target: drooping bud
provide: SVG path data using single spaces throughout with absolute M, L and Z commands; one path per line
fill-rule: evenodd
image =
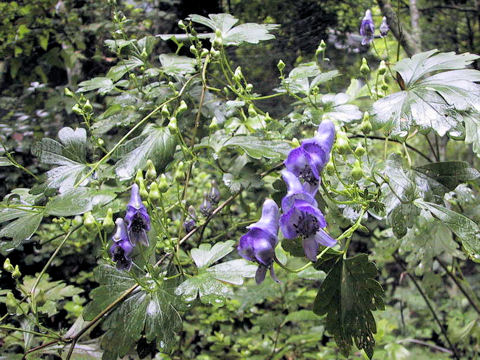
M 21 277 L 21 273 L 19 269 L 19 267 L 20 266 L 16 265 L 13 272 L 12 273 L 12 278 L 16 279 Z
M 369 120 L 369 113 L 367 112 L 365 112 L 363 116 L 363 117 L 362 121 L 360 125 L 360 129 L 362 132 L 362 133 L 366 135 L 372 131 L 372 126 Z
M 204 195 L 204 199 L 201 205 L 200 204 L 200 209 L 199 209 L 203 216 L 207 217 L 211 214 L 212 210 L 212 204 L 210 200 L 209 199 L 208 193 L 205 192 Z
M 350 151 L 349 140 L 346 134 L 342 131 L 338 131 L 337 134 L 336 144 L 337 152 L 341 154 L 345 154 Z
M 113 212 L 112 208 L 108 208 L 106 215 L 102 223 L 102 226 L 104 230 L 108 233 L 112 232 L 115 226 L 114 222 L 113 221 Z
M 365 153 L 366 151 L 364 147 L 360 144 L 356 147 L 355 151 L 355 155 L 359 157 L 362 157 Z
M 186 102 L 183 100 L 182 99 L 177 109 L 176 110 L 176 116 L 180 115 L 181 114 L 187 110 L 188 108 Z
M 87 230 L 91 231 L 95 229 L 96 221 L 91 212 L 92 211 L 89 211 L 85 213 L 83 217 L 84 217 L 83 221 L 84 225 L 87 229 Z
M 362 63 L 360 67 L 360 71 L 364 76 L 369 74 L 370 73 L 370 69 L 368 65 L 367 60 L 364 58 L 362 58 Z
M 169 186 L 166 175 L 164 174 L 162 174 L 158 182 L 158 188 L 161 193 L 166 193 L 168 190 Z
M 169 122 L 168 124 L 168 128 L 171 132 L 175 133 L 178 130 L 177 119 L 174 115 L 173 117 L 171 117 Z
M 79 104 L 75 104 L 72 108 L 72 110 L 75 114 L 79 115 L 83 115 L 84 113 L 82 109 L 80 108 Z
M 387 68 L 386 64 L 384 60 L 383 59 L 380 63 L 378 70 L 379 75 L 384 75 L 386 73 L 387 69 Z
M 149 159 L 148 158 L 147 163 L 146 179 L 151 182 L 152 181 L 154 181 L 157 177 L 157 173 L 154 165 L 151 159 Z
M 357 181 L 361 179 L 362 178 L 364 174 L 360 163 L 359 160 L 356 160 L 354 164 L 354 166 L 351 172 L 351 175 L 353 179 Z
M 161 196 L 158 185 L 156 182 L 153 182 L 150 186 L 150 190 L 148 195 L 148 199 L 153 203 L 154 203 L 161 198 Z
M 74 96 L 74 94 L 69 88 L 65 87 L 64 90 L 64 94 L 65 96 L 73 98 Z
M 8 272 L 12 273 L 14 270 L 14 268 L 12 264 L 11 263 L 9 258 L 6 258 L 6 259 L 3 265 L 3 269 Z
M 220 192 L 217 186 L 217 184 L 215 180 L 212 181 L 211 189 L 208 195 L 209 200 L 215 205 L 220 201 L 220 196 L 221 198 Z

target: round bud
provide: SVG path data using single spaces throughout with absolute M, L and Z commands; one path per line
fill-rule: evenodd
M 167 180 L 167 176 L 166 178 L 165 174 L 162 174 L 158 182 L 158 187 L 160 192 L 163 193 L 167 192 L 169 187 L 168 181 Z
M 361 179 L 362 178 L 364 174 L 360 163 L 357 159 L 351 172 L 351 174 L 352 178 L 357 181 Z
M 144 199 L 148 198 L 148 192 L 145 185 L 144 181 L 142 179 L 139 184 L 139 193 L 142 199 Z
M 370 69 L 367 62 L 365 58 L 362 58 L 362 63 L 360 67 L 360 70 L 361 74 L 366 75 L 370 73 Z
M 277 62 L 277 67 L 280 72 L 284 72 L 283 71 L 285 67 L 285 63 L 281 60 L 279 60 L 278 64 Z
M 179 22 L 178 20 L 178 25 L 180 29 L 185 30 L 186 30 L 187 26 L 185 24 L 181 19 Z
M 115 225 L 113 219 L 113 212 L 112 208 L 108 208 L 107 213 L 102 223 L 102 227 L 105 231 L 109 233 L 112 232 L 115 227 Z
M 194 46 L 196 45 L 191 45 L 189 49 L 192 54 L 197 55 L 198 53 L 198 51 L 196 47 Z
M 203 48 L 201 52 L 201 56 L 202 58 L 207 56 L 209 52 L 208 49 Z
M 386 73 L 387 69 L 387 68 L 386 64 L 384 60 L 382 60 L 379 66 L 378 71 L 379 75 L 384 75 Z
M 350 151 L 349 140 L 346 134 L 342 131 L 338 131 L 337 133 L 336 140 L 336 148 L 338 153 L 341 154 L 345 154 L 349 152 Z
M 245 88 L 247 92 L 251 92 L 253 89 L 253 85 L 250 83 L 248 83 Z
M 12 264 L 11 263 L 9 258 L 6 258 L 6 259 L 3 265 L 3 269 L 8 272 L 12 273 L 14 270 L 14 268 Z
M 365 153 L 366 151 L 364 147 L 360 144 L 356 147 L 355 151 L 355 155 L 358 157 L 362 157 Z
M 168 126 L 168 129 L 172 132 L 176 132 L 178 130 L 177 121 L 176 117 L 174 116 L 172 117 L 171 117 L 169 122 L 167 126 Z
M 147 170 L 145 176 L 148 181 L 154 181 L 157 177 L 157 173 L 154 165 L 151 159 L 148 159 L 147 162 Z
M 104 140 L 102 138 L 98 138 L 97 141 L 97 145 L 99 146 L 103 146 L 104 144 Z
M 326 164 L 326 167 L 325 168 L 328 175 L 333 176 L 335 172 L 335 168 L 333 163 L 334 162 L 330 161 Z
M 148 199 L 152 202 L 154 203 L 161 198 L 161 193 L 160 195 L 159 187 L 156 182 L 153 182 L 150 186 L 150 190 L 148 195 Z
M 216 117 L 214 116 L 212 119 L 210 124 L 209 125 L 209 129 L 213 131 L 214 130 L 218 129 L 218 122 Z
M 83 217 L 83 223 L 87 230 L 90 231 L 94 230 L 95 229 L 96 221 L 91 212 L 89 211 L 90 212 L 86 212 Z

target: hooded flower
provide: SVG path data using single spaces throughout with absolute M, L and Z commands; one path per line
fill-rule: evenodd
M 307 182 L 304 186 L 297 177 L 291 172 L 287 170 L 282 171 L 282 176 L 287 186 L 287 193 L 282 200 L 282 204 L 281 202 L 283 212 L 287 212 L 293 205 L 296 199 L 303 200 L 307 202 L 316 207 L 317 203 L 314 197 L 317 189 L 314 189 L 314 192 L 310 192 L 307 190 L 312 190 Z
M 115 221 L 116 225 L 116 230 L 112 238 L 113 242 L 114 242 L 110 248 L 110 254 L 112 259 L 116 264 L 117 269 L 122 270 L 128 270 L 131 268 L 132 262 L 130 255 L 134 247 L 131 243 L 129 239 L 127 231 L 126 226 L 123 219 L 119 218 Z
M 315 263 L 318 252 L 319 245 L 331 247 L 336 244 L 336 240 L 326 233 L 322 228 L 326 227 L 327 223 L 321 211 L 313 204 L 307 201 L 300 199 L 295 199 L 289 210 L 285 212 L 280 219 L 280 224 L 284 237 L 290 239 L 294 239 L 298 237 L 302 237 L 302 243 L 306 257 Z
M 148 238 L 147 233 L 150 229 L 150 219 L 145 206 L 143 204 L 139 192 L 139 188 L 137 184 L 132 185 L 130 202 L 127 205 L 127 209 L 125 217 L 125 220 L 127 224 L 129 238 L 133 246 L 134 245 L 139 242 L 148 247 Z
M 388 34 L 389 30 L 389 28 L 386 17 L 383 17 L 382 22 L 379 28 L 380 33 L 382 37 L 384 37 Z
M 363 38 L 362 41 L 362 45 L 366 45 L 371 43 L 373 41 L 374 37 L 375 26 L 373 22 L 372 15 L 370 10 L 366 10 L 364 18 L 362 20 L 360 28 L 360 34 Z
M 264 203 L 262 210 L 262 216 L 260 220 L 248 227 L 249 231 L 240 238 L 240 242 L 237 249 L 240 255 L 247 260 L 259 263 L 255 278 L 258 285 L 265 279 L 267 269 L 270 269 L 271 278 L 279 282 L 274 272 L 273 265 L 275 250 L 278 240 L 277 236 L 278 232 L 279 209 L 275 202 L 268 198 Z
M 314 137 L 303 141 L 300 147 L 294 149 L 289 153 L 285 162 L 286 169 L 305 182 L 305 187 L 308 193 L 314 194 L 318 188 L 320 173 L 328 161 L 330 152 L 335 138 L 335 125 L 330 121 L 325 121 L 320 124 L 317 132 Z

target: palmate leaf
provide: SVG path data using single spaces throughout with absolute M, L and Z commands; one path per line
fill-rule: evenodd
M 212 248 L 210 244 L 202 244 L 198 249 L 192 249 L 191 254 L 194 261 L 198 269 L 198 274 L 186 280 L 176 288 L 175 294 L 183 297 L 185 301 L 190 302 L 199 297 L 202 302 L 212 304 L 220 305 L 224 303 L 226 297 L 233 295 L 232 289 L 228 284 L 242 285 L 245 277 L 254 277 L 257 267 L 248 263 L 242 259 L 233 260 L 210 266 L 233 251 L 234 240 L 225 242 L 216 243 Z
M 459 55 L 452 52 L 448 53 L 438 53 L 438 50 L 431 50 L 400 61 L 392 68 L 398 73 L 402 91 L 387 96 L 373 103 L 374 123 L 377 127 L 384 127 L 386 132 L 390 132 L 394 135 L 405 136 L 414 126 L 425 132 L 434 131 L 441 136 L 468 121 L 466 113 L 474 113 L 478 118 L 480 110 L 478 99 L 480 95 L 480 86 L 475 83 L 480 81 L 480 71 L 465 68 L 480 57 L 468 53 Z
M 87 137 L 86 130 L 82 128 L 73 129 L 68 127 L 64 127 L 59 131 L 58 136 L 60 142 L 47 138 L 43 139 L 33 147 L 33 154 L 38 157 L 42 163 L 50 165 L 58 165 L 47 172 L 47 186 L 53 188 L 58 188 L 61 193 L 72 188 L 75 184 L 89 169 L 86 158 L 87 146 Z M 87 179 L 80 185 L 86 185 Z
M 244 42 L 256 44 L 260 41 L 270 40 L 276 38 L 269 32 L 279 27 L 275 24 L 264 24 L 248 23 L 233 27 L 239 20 L 229 14 L 223 14 L 209 14 L 208 18 L 203 16 L 194 14 L 189 16 L 189 19 L 194 22 L 201 24 L 215 31 L 217 29 L 221 31 L 224 45 L 239 45 Z M 208 34 L 212 40 L 215 34 L 214 33 Z
M 376 323 L 371 311 L 384 309 L 384 292 L 381 286 L 375 279 L 378 274 L 376 266 L 368 258 L 367 254 L 360 254 L 350 258 L 344 259 L 342 255 L 323 263 L 316 264 L 315 267 L 327 272 L 327 276 L 321 285 L 314 302 L 313 312 L 318 315 L 326 315 L 326 329 L 334 338 L 342 353 L 347 357 L 354 342 L 358 349 L 364 350 L 368 357 L 372 359 L 375 343 Z
M 148 292 L 140 287 L 136 290 L 115 308 L 104 323 L 106 331 L 101 342 L 104 351 L 103 359 L 116 359 L 124 356 L 133 350 L 135 344 L 144 333 L 148 342 L 155 341 L 159 349 L 167 351 L 174 342 L 176 333 L 181 327 L 181 319 L 177 309 L 181 306 L 179 298 L 173 294 L 176 283 L 170 280 L 164 282 L 159 285 L 150 278 L 143 278 L 141 282 L 147 286 Z M 96 281 L 101 285 L 91 292 L 92 301 L 85 308 L 83 316 L 86 321 L 91 320 L 137 282 L 127 272 L 118 270 L 108 265 L 101 265 L 95 269 L 94 273 Z
M 116 165 L 115 172 L 122 179 L 127 179 L 133 177 L 138 169 L 143 169 L 146 165 L 148 159 L 151 159 L 158 170 L 162 170 L 169 162 L 173 156 L 176 144 L 176 137 L 172 135 L 167 128 L 154 125 L 148 125 L 140 136 L 129 141 L 119 148 L 117 155 L 123 155 Z

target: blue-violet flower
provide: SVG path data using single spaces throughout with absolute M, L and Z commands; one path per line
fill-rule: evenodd
M 330 152 L 332 148 L 335 136 L 335 125 L 330 121 L 324 121 L 319 125 L 318 130 L 313 138 L 302 141 L 301 146 L 290 151 L 285 162 L 286 169 L 301 179 L 305 182 L 305 186 L 310 194 L 315 193 L 319 186 L 320 173 L 328 161 Z
M 298 237 L 302 237 L 302 244 L 306 257 L 313 262 L 315 262 L 320 244 L 329 247 L 336 245 L 336 240 L 326 233 L 322 228 L 326 227 L 327 223 L 322 213 L 317 207 L 305 200 L 297 199 L 296 198 L 288 211 L 284 212 L 280 219 L 280 224 L 284 237 L 290 239 L 294 239 Z
M 139 192 L 139 188 L 137 184 L 133 184 L 131 191 L 131 196 L 130 201 L 127 205 L 127 209 L 125 217 L 126 224 L 127 222 L 128 235 L 133 246 L 134 245 L 139 242 L 148 247 L 148 238 L 147 233 L 150 229 L 150 218 L 148 214 L 145 206 L 142 202 Z
M 274 281 L 279 282 L 274 272 L 273 265 L 275 250 L 278 240 L 277 236 L 278 232 L 279 210 L 277 205 L 272 199 L 266 199 L 263 205 L 261 219 L 248 227 L 249 231 L 240 238 L 240 242 L 237 249 L 240 255 L 247 260 L 259 263 L 255 278 L 258 285 L 265 279 L 267 269 L 270 269 L 271 276 Z
M 284 213 L 286 213 L 294 204 L 295 200 L 299 199 L 306 201 L 317 208 L 317 203 L 314 197 L 317 189 L 313 192 L 308 192 L 312 190 L 311 187 L 302 184 L 298 178 L 291 172 L 287 170 L 282 170 L 282 176 L 287 186 L 287 194 L 283 197 L 281 205 Z
M 383 17 L 382 22 L 379 28 L 379 29 L 381 36 L 381 37 L 385 37 L 388 33 L 389 32 L 389 28 L 386 17 Z
M 112 259 L 116 264 L 117 269 L 122 270 L 129 270 L 132 265 L 132 260 L 130 255 L 134 247 L 131 243 L 129 239 L 127 231 L 126 226 L 123 219 L 117 217 L 116 222 L 116 230 L 112 238 L 113 242 L 114 242 L 110 248 L 110 254 Z
M 362 45 L 366 45 L 371 43 L 373 41 L 374 37 L 375 26 L 373 21 L 371 12 L 370 10 L 366 10 L 364 18 L 362 20 L 360 28 L 360 34 L 363 38 L 362 39 Z

